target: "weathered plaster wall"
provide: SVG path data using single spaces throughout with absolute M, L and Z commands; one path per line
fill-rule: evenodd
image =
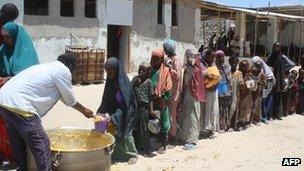
M 86 18 L 84 15 L 84 0 L 74 0 L 74 17 L 64 17 L 60 16 L 60 1 L 56 0 L 49 0 L 49 16 L 28 15 L 24 15 L 24 21 L 23 23 L 26 29 L 32 38 L 37 49 L 38 54 L 41 62 L 43 63 L 52 61 L 56 59 L 58 55 L 64 53 L 65 46 L 70 45 L 70 33 L 80 38 L 80 41 L 73 39 L 73 44 L 78 44 L 84 46 L 91 46 L 95 47 L 102 48 L 106 47 L 103 42 L 104 32 L 103 34 L 104 29 L 101 29 L 100 24 L 101 19 L 97 17 L 98 18 Z M 97 6 L 102 9 L 102 0 L 97 1 Z
M 197 2 L 193 0 L 180 0 L 177 2 L 178 12 L 178 24 L 177 29 L 178 31 L 176 37 L 172 37 L 175 39 L 182 42 L 193 43 L 196 37 L 199 33 L 199 28 L 200 18 L 198 18 L 198 14 L 200 14 L 200 9 L 196 7 L 197 3 Z
M 167 12 L 163 13 L 164 24 L 157 24 L 157 0 L 134 0 L 134 19 L 133 23 L 132 32 L 130 36 L 130 47 L 131 51 L 130 58 L 130 71 L 137 71 L 138 66 L 141 62 L 146 61 L 150 59 L 152 50 L 159 48 L 162 48 L 162 44 L 165 38 L 174 38 L 177 42 L 177 50 L 178 56 L 183 58 L 185 51 L 189 48 L 197 48 L 194 43 L 199 41 L 200 23 L 200 9 L 195 6 L 197 1 L 193 0 L 188 1 L 184 0 L 178 0 L 178 27 L 171 27 L 171 8 L 170 6 L 171 0 L 166 0 L 164 6 Z M 168 28 L 171 31 L 168 34 Z
M 133 15 L 133 26 L 132 28 L 133 32 L 139 35 L 146 37 L 161 38 L 165 38 L 166 36 L 166 28 L 165 30 L 166 25 L 164 24 L 157 24 L 157 0 L 134 0 Z

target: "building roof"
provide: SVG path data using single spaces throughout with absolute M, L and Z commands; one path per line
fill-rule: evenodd
M 277 12 L 287 14 L 293 15 L 304 16 L 304 6 L 302 5 L 292 5 L 288 6 L 281 6 L 265 7 L 257 8 L 258 10 L 265 11 Z
M 207 10 L 211 10 L 223 13 L 242 12 L 243 12 L 247 14 L 252 15 L 263 18 L 268 18 L 277 17 L 292 20 L 304 20 L 304 17 L 302 16 L 286 14 L 275 12 L 262 11 L 259 9 L 253 9 L 237 7 L 223 5 L 211 2 L 205 1 L 206 0 L 201 0 L 200 3 L 200 5 L 201 7 L 206 9 Z

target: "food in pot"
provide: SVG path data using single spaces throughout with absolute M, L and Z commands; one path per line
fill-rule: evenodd
M 49 137 L 51 144 L 51 150 L 53 151 L 70 152 L 81 152 L 92 151 L 108 147 L 110 145 L 111 145 L 112 141 L 109 137 L 104 134 L 101 134 L 95 131 L 79 130 L 72 130 L 68 131 L 64 130 L 55 130 L 57 131 L 52 131 L 47 133 Z

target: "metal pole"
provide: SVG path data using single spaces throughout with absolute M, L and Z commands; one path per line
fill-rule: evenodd
M 205 21 L 203 18 L 202 20 L 203 34 L 203 39 L 204 43 L 203 41 L 204 47 L 206 45 L 206 41 L 205 28 Z
M 234 13 L 230 12 L 229 24 L 228 37 L 228 55 L 230 55 L 230 47 L 231 49 L 230 45 L 231 33 L 229 34 L 231 28 L 232 22 L 232 18 L 233 14 Z
M 290 40 L 290 31 L 288 34 L 288 49 L 287 56 L 291 56 L 289 55 L 290 53 L 290 45 L 292 40 Z M 290 21 L 288 25 L 288 30 L 291 30 Z
M 301 19 L 300 30 L 300 53 L 299 64 L 301 61 L 300 62 L 302 55 L 302 46 L 303 48 L 302 39 L 303 25 L 303 19 Z M 301 15 L 302 17 L 303 15 L 304 8 L 302 6 Z
M 266 32 L 265 47 L 264 57 L 266 57 L 268 49 L 268 34 L 269 20 L 269 16 L 270 6 L 270 2 L 269 0 L 268 7 L 267 22 L 267 27 L 266 25 L 267 29 Z
M 256 10 L 256 14 L 257 13 L 254 22 L 255 20 L 255 28 L 254 43 L 254 56 L 256 56 L 256 49 L 257 47 L 256 46 L 258 42 L 257 43 L 258 37 L 257 39 L 258 33 L 258 10 Z
M 295 33 L 296 25 L 296 21 L 295 19 L 293 26 L 293 37 L 292 41 L 293 47 L 293 57 L 292 55 L 293 61 L 296 59 L 295 56 L 296 55 L 295 52 Z

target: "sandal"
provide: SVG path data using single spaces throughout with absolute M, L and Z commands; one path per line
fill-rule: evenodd
M 129 165 L 133 165 L 138 161 L 138 157 L 131 157 L 128 162 Z
M 233 128 L 229 128 L 227 132 L 234 132 L 234 129 Z
M 225 130 L 219 130 L 218 132 L 221 134 L 225 133 Z
M 165 154 L 166 149 L 167 148 L 163 146 L 156 152 L 159 154 Z
M 197 147 L 197 145 L 192 143 L 187 143 L 189 144 L 185 144 L 183 148 L 183 150 L 187 150 L 185 151 L 196 149 Z

